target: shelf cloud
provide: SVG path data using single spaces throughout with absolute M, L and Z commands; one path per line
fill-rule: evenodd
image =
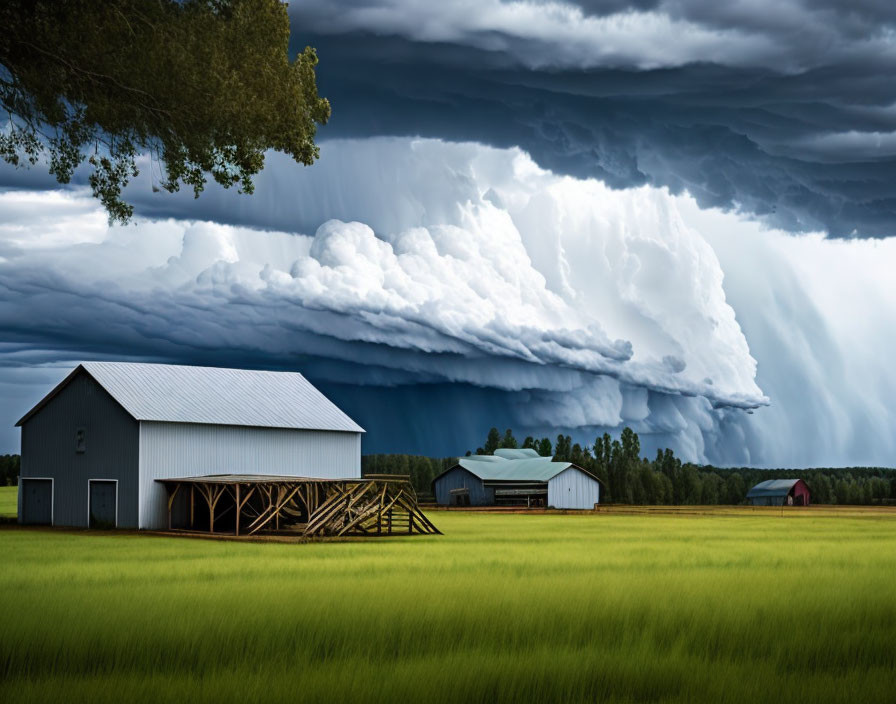
M 721 287 L 722 273 L 711 247 L 683 222 L 670 195 L 648 188 L 615 193 L 599 182 L 559 177 L 537 167 L 524 152 L 422 140 L 369 140 L 328 143 L 316 171 L 297 171 L 291 180 L 278 177 L 277 162 L 260 186 L 260 207 L 269 197 L 322 222 L 309 234 L 262 231 L 212 222 L 142 221 L 132 228 L 107 228 L 85 196 L 52 194 L 50 214 L 32 215 L 35 193 L 11 191 L 0 196 L 0 206 L 6 214 L 0 323 L 12 342 L 65 349 L 77 339 L 79 347 L 103 352 L 126 347 L 137 354 L 205 358 L 224 348 L 259 364 L 287 365 L 304 354 L 372 368 L 381 383 L 447 382 L 542 395 L 551 412 L 533 406 L 531 422 L 613 427 L 626 419 L 651 424 L 648 393 L 700 399 L 703 407 L 755 408 L 768 402 L 754 381 L 755 364 Z M 332 381 L 354 380 L 356 373 L 335 371 Z M 62 226 L 44 229 L 47 216 Z M 83 219 L 83 227 L 71 227 L 70 219 Z M 20 314 L 27 296 L 29 315 Z
M 692 199 L 647 186 L 615 191 L 598 181 L 558 175 L 542 169 L 524 151 L 415 139 L 371 139 L 326 142 L 319 165 L 306 171 L 274 156 L 253 197 L 236 200 L 213 188 L 203 197 L 204 207 L 218 211 L 220 221 L 141 216 L 134 226 L 109 228 L 98 206 L 82 192 L 9 190 L 0 194 L 5 220 L 0 236 L 0 323 L 5 335 L 1 384 L 12 385 L 31 365 L 45 377 L 48 366 L 85 357 L 121 356 L 207 364 L 302 369 L 371 431 L 366 451 L 402 449 L 450 454 L 473 447 L 489 424 L 501 422 L 534 432 L 572 431 L 580 440 L 629 423 L 644 435 L 645 449 L 669 444 L 689 459 L 738 462 L 782 456 L 773 427 L 761 419 L 792 413 L 800 400 L 764 362 L 780 354 L 803 366 L 816 354 L 799 336 L 809 330 L 829 352 L 842 344 L 845 330 L 821 339 L 826 313 L 807 292 L 773 317 L 793 326 L 793 336 L 772 337 L 762 309 L 794 272 L 791 256 L 777 238 L 807 243 L 806 258 L 831 243 L 764 232 L 755 224 L 725 213 L 701 211 Z M 805 424 L 792 428 L 809 454 L 815 432 L 837 408 L 829 404 L 815 406 Z M 878 395 L 866 385 L 859 396 L 844 381 L 844 400 L 870 413 Z M 737 243 L 761 242 L 749 271 L 727 272 L 744 255 Z M 170 215 L 193 199 L 158 195 Z M 270 231 L 228 222 L 240 220 L 280 225 Z M 759 343 L 759 374 L 751 334 L 744 335 L 743 318 Z M 891 298 L 873 308 L 883 316 L 893 311 Z M 829 440 L 845 449 L 853 436 Z M 449 421 L 459 429 L 448 437 L 443 431 Z M 152 211 L 149 196 L 140 210 Z M 816 315 L 810 327 L 801 318 Z

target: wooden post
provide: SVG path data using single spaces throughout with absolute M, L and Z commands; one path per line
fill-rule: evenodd
M 220 494 L 217 485 L 213 485 L 208 488 L 208 496 L 210 516 L 210 533 L 214 533 L 214 520 L 215 510 Z
M 413 533 L 414 518 L 413 514 L 409 512 L 408 515 L 408 532 L 409 534 Z
M 235 535 L 239 537 L 240 515 L 240 487 L 239 483 L 236 484 L 235 501 L 235 507 L 236 511 L 235 520 Z
M 177 483 L 173 491 L 169 493 L 167 504 L 167 524 L 169 532 L 172 528 L 172 509 L 174 500 L 180 488 L 180 483 Z
M 195 484 L 191 483 L 190 494 L 190 529 L 192 530 L 194 527 L 195 505 Z
M 383 489 L 380 495 L 379 500 L 379 504 L 377 512 L 377 534 L 380 535 L 382 534 L 382 516 L 384 505 L 384 499 L 385 495 L 388 485 L 384 483 Z
M 392 509 L 390 508 L 387 513 L 387 530 L 388 534 L 392 534 Z

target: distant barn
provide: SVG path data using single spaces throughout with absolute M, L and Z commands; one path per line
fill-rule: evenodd
M 751 488 L 746 496 L 749 504 L 763 506 L 781 506 L 785 505 L 808 506 L 810 502 L 810 494 L 807 484 L 801 479 L 791 479 L 787 480 L 768 480 L 760 483 Z
M 365 431 L 298 373 L 214 368 L 139 363 L 83 362 L 16 424 L 22 427 L 19 521 L 30 524 L 160 529 L 171 526 L 172 499 L 201 494 L 216 503 L 222 478 L 206 478 L 199 487 L 164 482 L 208 475 L 240 474 L 244 494 L 261 478 L 282 488 L 290 478 L 360 479 L 361 434 Z M 218 502 L 218 513 L 229 500 L 233 522 L 232 497 Z M 235 479 L 225 489 L 240 489 Z M 177 486 L 187 487 L 173 497 Z
M 493 455 L 476 455 L 459 458 L 458 463 L 433 480 L 433 490 L 437 503 L 444 505 L 475 506 L 502 505 L 547 506 L 568 509 L 591 509 L 600 501 L 601 483 L 599 479 L 582 468 L 569 462 L 553 461 L 551 457 L 542 457 L 533 449 L 497 449 Z

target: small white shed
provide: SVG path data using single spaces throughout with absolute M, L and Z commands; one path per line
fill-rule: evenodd
M 593 509 L 600 500 L 600 482 L 590 474 L 573 464 L 569 464 L 567 468 L 561 470 L 548 481 L 548 505 L 558 508 L 579 509 Z

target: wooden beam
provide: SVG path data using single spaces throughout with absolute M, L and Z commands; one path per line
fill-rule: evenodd
M 182 484 L 176 483 L 173 492 L 170 492 L 168 497 L 167 504 L 167 525 L 169 532 L 172 528 L 172 510 L 173 502 Z
M 332 494 L 325 500 L 310 519 L 305 530 L 305 535 L 312 535 L 326 532 L 326 526 L 337 516 L 346 516 L 351 504 L 358 500 L 369 487 L 369 484 L 355 484 L 350 491 L 346 491 L 346 483 L 338 482 L 328 486 L 332 490 Z
M 275 522 L 275 529 L 279 531 L 279 521 L 280 513 L 300 490 L 302 486 L 302 482 L 298 482 L 294 485 L 290 484 L 283 484 L 277 485 L 278 496 L 275 500 L 270 492 L 268 492 L 269 503 L 268 506 L 248 528 L 249 535 L 257 532 L 273 519 Z
M 249 500 L 256 491 L 257 485 L 252 485 L 245 494 L 242 495 L 242 499 L 238 502 L 238 507 L 241 512 Z
M 206 501 L 209 513 L 208 531 L 214 533 L 215 525 L 231 508 L 229 501 L 225 512 L 216 511 L 222 496 L 232 497 L 235 514 L 234 535 L 250 535 L 262 530 L 281 529 L 285 521 L 291 523 L 305 521 L 304 532 L 305 536 L 346 535 L 378 535 L 400 533 L 440 534 L 419 508 L 416 495 L 409 481 L 392 478 L 371 477 L 348 480 L 310 480 L 279 478 L 263 478 L 256 482 L 250 478 L 226 477 L 221 482 L 194 480 L 172 481 L 164 485 L 170 490 L 168 498 L 168 522 L 171 529 L 173 522 L 173 506 L 181 486 L 190 485 L 190 526 L 195 527 L 196 492 Z M 250 504 L 252 496 L 261 497 Z
M 212 488 L 207 488 L 207 495 L 206 497 L 209 508 L 210 517 L 209 518 L 209 532 L 214 533 L 214 528 L 215 510 L 218 502 L 226 489 L 226 485 L 219 485 Z
M 275 522 L 275 530 L 279 532 L 279 496 L 281 496 L 283 491 L 282 487 L 278 485 L 277 489 L 278 491 L 278 505 L 274 512 Z
M 377 513 L 377 534 L 380 535 L 382 534 L 382 518 L 384 506 L 384 501 L 386 493 L 388 489 L 388 485 L 384 484 L 382 491 L 379 497 L 379 509 Z

